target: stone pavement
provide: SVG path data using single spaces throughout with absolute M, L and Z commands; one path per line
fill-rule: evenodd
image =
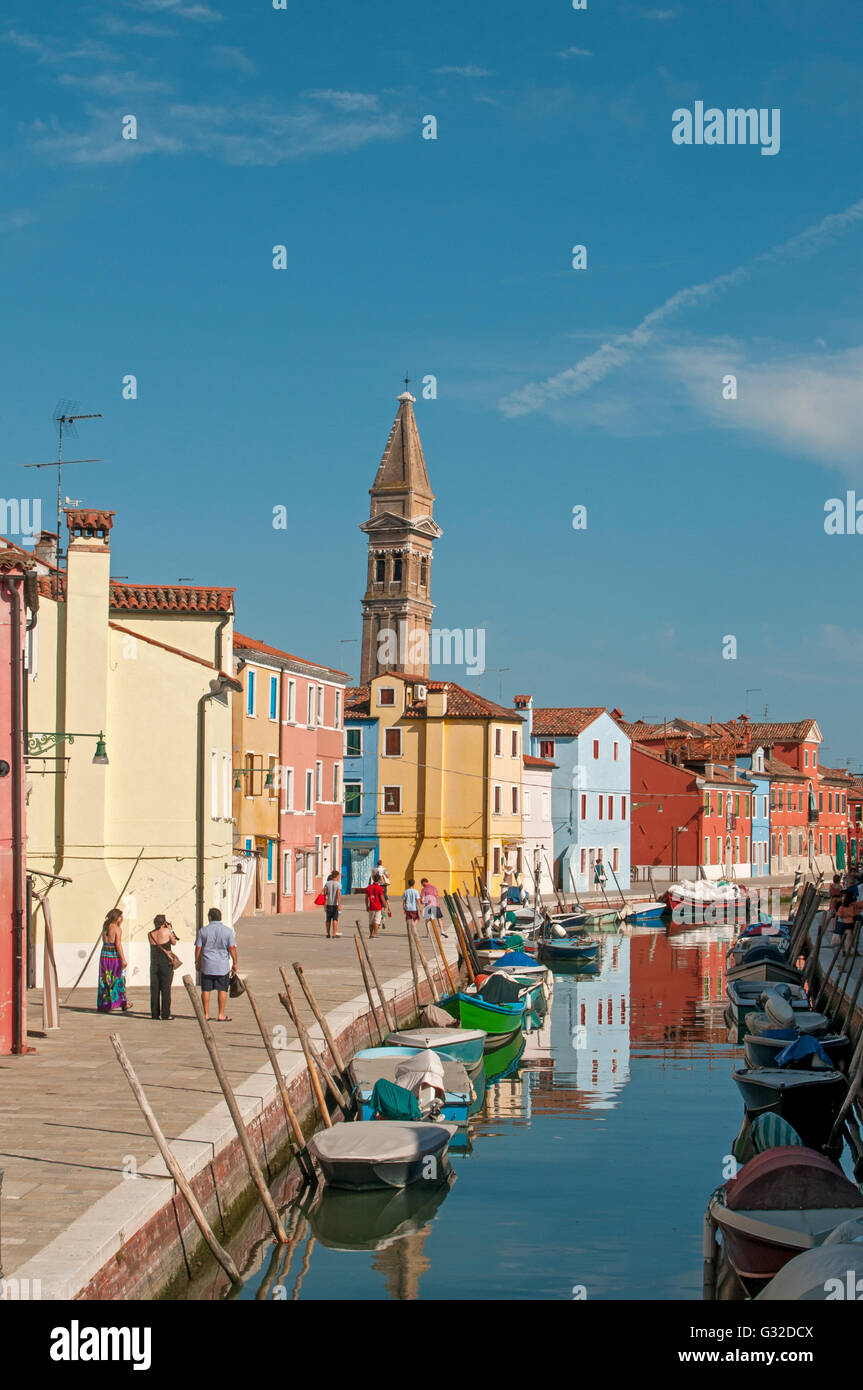
M 176 1140 L 223 1099 L 178 970 L 173 991 L 174 1022 L 155 1022 L 149 1017 L 149 990 L 129 990 L 130 1013 L 110 1016 L 96 1013 L 94 990 L 78 990 L 61 1010 L 61 1028 L 47 1036 L 29 1038 L 38 1051 L 23 1057 L 0 1057 L 0 1168 L 3 1172 L 0 1214 L 0 1260 L 7 1279 L 124 1180 L 124 1172 L 146 1166 L 156 1148 L 110 1045 L 108 1034 L 117 1031 L 168 1139 Z M 352 931 L 356 919 L 366 920 L 361 898 L 343 899 L 341 940 L 324 937 L 322 909 L 285 916 L 243 918 L 237 925 L 239 969 L 249 980 L 267 1027 L 284 1024 L 289 1046 L 295 1030 L 276 997 L 282 987 L 277 968 L 284 964 L 307 1022 L 313 1019 L 290 965 L 299 960 L 324 1014 L 354 998 L 364 990 Z M 214 1028 L 223 1062 L 240 1100 L 254 1073 L 268 1061 L 246 997 L 228 1001 L 232 1022 Z M 407 937 L 400 902 L 382 935 L 373 943 L 374 961 L 382 984 L 409 969 Z M 30 1025 L 41 1022 L 40 991 L 30 993 Z M 456 955 L 452 928 L 446 941 L 448 958 Z M 141 1173 L 145 1180 L 165 1183 L 165 1179 Z M 423 932 L 423 952 L 430 955 Z

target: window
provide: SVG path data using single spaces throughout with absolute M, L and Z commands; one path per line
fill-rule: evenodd
M 598 760 L 599 756 L 599 740 L 593 740 L 593 758 Z
M 501 861 L 501 852 L 499 847 L 494 847 L 493 852 L 493 867 L 492 872 L 496 875 L 500 873 Z
M 313 811 L 313 773 L 310 769 L 306 771 L 305 794 L 305 812 Z
M 823 833 L 820 833 L 818 839 L 818 853 L 823 855 Z
M 315 801 L 319 803 L 323 800 L 323 765 L 322 761 L 318 760 L 315 765 Z
M 621 800 L 621 819 L 625 821 L 626 819 L 626 797 L 622 795 Z
M 747 794 L 745 798 L 745 814 L 747 818 L 751 816 L 750 796 Z
M 211 818 L 216 820 L 219 816 L 219 781 L 218 756 L 215 751 L 211 751 L 211 761 L 210 765 L 211 773 Z
M 314 723 L 315 697 L 314 686 L 309 684 L 307 692 L 307 725 L 311 727 Z
M 704 864 L 709 866 L 710 862 L 710 841 L 709 837 L 704 837 Z
M 402 757 L 402 730 L 399 728 L 387 728 L 384 732 L 384 755 L 388 757 Z
M 400 555 L 393 556 L 393 566 L 392 579 L 394 583 L 401 583 L 403 571 L 403 561 Z
M 814 769 L 817 765 L 817 753 L 814 749 L 812 755 L 812 766 Z
M 334 804 L 338 804 L 341 796 L 340 782 L 341 774 L 341 766 L 338 762 L 334 762 L 333 767 L 333 795 L 332 799 Z
M 221 759 L 222 781 L 222 816 L 229 821 L 232 815 L 232 783 L 231 778 L 232 774 L 231 755 L 227 752 L 222 752 Z
M 519 753 L 519 738 L 517 730 L 511 730 L 511 756 L 514 758 L 518 757 Z
M 304 854 L 304 868 L 305 890 L 307 894 L 313 893 L 314 885 L 314 856 L 310 853 Z
M 601 820 L 603 819 L 603 803 L 604 799 L 602 795 L 598 795 L 598 819 Z
M 342 698 L 342 692 L 338 689 L 335 693 L 335 704 L 334 727 L 339 728 L 341 724 Z
M 386 813 L 401 813 L 401 786 L 384 786 L 383 791 L 383 811 Z
M 542 818 L 547 822 L 550 818 L 550 793 L 544 790 L 542 793 Z
M 384 557 L 376 557 L 374 564 L 374 582 L 377 584 L 383 584 L 385 579 L 385 561 Z
M 735 793 L 734 798 L 734 815 L 735 817 L 739 816 L 740 808 L 740 795 Z
M 253 841 L 251 837 L 245 837 L 245 849 L 248 855 L 252 853 L 253 847 Z
M 494 756 L 502 756 L 502 729 L 497 726 L 494 730 Z
M 722 837 L 717 837 L 716 841 L 717 849 L 716 864 L 721 865 L 723 861 L 723 842 Z
M 798 854 L 802 855 L 803 851 L 803 836 L 801 832 L 798 836 Z
M 279 679 L 277 675 L 270 675 L 270 682 L 269 709 L 269 716 L 270 720 L 278 720 L 278 705 Z
M 774 857 L 776 854 L 776 842 L 777 838 L 775 834 L 772 834 L 770 838 L 771 842 L 771 853 Z
M 833 852 L 833 835 L 831 832 L 828 836 L 828 851 L 832 856 Z
M 275 843 L 272 839 L 268 839 L 267 844 L 267 882 L 270 883 L 274 881 L 274 857 Z
M 287 811 L 293 811 L 294 807 L 294 769 L 286 766 L 283 770 L 284 796 L 284 809 Z
M 324 686 L 318 686 L 317 693 L 317 725 L 324 725 L 324 708 L 325 690 Z
M 283 856 L 282 887 L 283 894 L 287 895 L 291 895 L 292 891 L 292 851 L 284 851 Z
M 717 796 L 717 815 L 721 817 L 723 814 L 723 793 L 718 791 Z
M 798 812 L 802 812 L 803 808 L 803 795 L 802 791 L 798 791 L 797 798 L 797 808 Z M 790 794 L 789 796 L 789 809 L 791 809 Z
M 744 856 L 745 862 L 750 862 L 750 837 L 746 836 L 744 839 L 744 843 L 745 849 Z
M 842 794 L 841 800 L 842 802 L 841 809 L 844 814 L 846 811 L 846 794 Z
M 778 791 L 778 809 L 781 813 L 784 808 L 784 790 L 781 786 Z
M 823 811 L 823 793 L 819 791 L 818 796 L 818 809 L 819 813 Z M 802 792 L 800 798 L 800 804 L 797 808 L 802 811 Z
M 315 835 L 314 863 L 314 871 L 316 879 L 321 873 L 322 839 L 320 835 Z
M 339 836 L 332 836 L 332 867 L 334 870 L 338 869 L 340 865 L 339 854 Z
M 348 728 L 346 731 L 346 756 L 353 757 L 362 755 L 362 728 Z
M 612 821 L 614 817 L 613 804 L 613 798 L 610 794 L 608 800 L 608 819 Z
M 381 687 L 378 692 L 378 704 L 381 706 L 395 706 L 396 701 L 395 698 L 396 693 L 394 687 Z
M 619 744 L 616 740 L 613 744 L 613 760 L 618 762 L 619 756 Z
M 792 837 L 790 831 L 786 837 L 786 852 L 789 856 L 792 852 Z
M 832 812 L 833 808 L 833 799 L 832 792 L 828 792 L 828 812 Z
M 425 588 L 427 587 L 428 579 L 428 562 L 426 557 L 421 557 L 420 566 L 420 587 Z
M 540 740 L 539 747 L 539 756 L 543 759 L 551 760 L 554 758 L 555 750 L 554 740 L 549 740 Z
M 808 750 L 804 750 L 804 766 L 808 768 L 809 764 L 809 754 Z
M 584 874 L 586 870 L 586 851 L 583 847 L 580 852 L 580 870 L 581 874 Z
M 244 760 L 245 774 L 242 779 L 244 793 L 246 797 L 258 796 L 262 794 L 263 786 L 263 756 L 247 753 Z
M 251 717 L 255 717 L 255 697 L 256 675 L 254 669 L 249 668 L 247 675 L 247 715 Z
M 766 795 L 762 797 L 763 803 L 763 812 L 762 819 L 767 820 L 768 818 L 768 798 Z
M 296 680 L 289 680 L 287 688 L 286 718 L 288 722 L 295 722 L 296 718 Z
M 581 819 L 586 819 L 587 815 L 587 798 L 586 794 L 581 794 L 580 801 L 580 809 Z
M 362 783 L 358 782 L 348 782 L 346 781 L 344 785 L 344 814 L 352 816 L 361 814 L 362 787 Z
M 511 808 L 513 814 L 518 814 L 519 810 L 519 788 L 516 786 L 512 786 L 511 791 Z
M 526 818 L 530 819 L 532 815 L 531 804 L 531 790 L 525 789 L 523 793 L 523 813 Z
M 612 868 L 615 873 L 619 868 L 619 849 L 615 846 L 612 851 Z
M 709 817 L 711 813 L 711 795 L 709 791 L 705 793 L 705 797 L 704 814 Z
M 501 814 L 502 810 L 502 789 L 500 785 L 495 785 L 493 789 L 493 812 L 496 814 Z

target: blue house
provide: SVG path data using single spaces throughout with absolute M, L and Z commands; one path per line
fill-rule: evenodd
M 343 893 L 357 892 L 366 887 L 379 857 L 379 839 L 377 823 L 378 795 L 378 719 L 370 716 L 368 694 L 351 699 L 352 691 L 346 697 L 344 722 L 345 736 L 345 751 L 343 769 L 344 804 L 343 821 L 343 847 L 341 871 L 341 889 Z
M 563 893 L 595 893 L 602 882 L 610 893 L 630 887 L 630 740 L 618 720 L 619 710 L 612 714 L 602 707 L 533 708 L 530 697 L 517 697 L 516 705 L 528 721 L 531 753 L 558 764 L 552 780 L 552 818 L 554 838 L 554 880 Z
M 752 804 L 751 841 L 751 860 L 750 873 L 753 878 L 770 876 L 770 776 L 766 770 L 765 750 L 759 746 L 751 754 L 737 755 L 736 762 L 738 768 L 745 771 L 755 787 Z

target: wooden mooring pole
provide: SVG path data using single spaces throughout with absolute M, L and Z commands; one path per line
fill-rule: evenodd
M 382 1044 L 388 1030 L 386 1025 L 381 1025 L 369 975 L 361 942 L 360 926 L 358 922 L 355 934 L 355 944 L 367 997 L 369 1002 L 375 1028 L 378 1034 L 378 1041 Z
M 395 1031 L 397 1026 L 394 1011 L 391 1013 L 370 952 L 360 933 L 357 938 L 365 957 L 380 1000 L 382 1014 L 389 1031 Z
M 298 1024 L 298 1016 L 291 991 L 286 981 L 286 974 L 281 966 L 280 972 L 285 983 L 286 994 L 279 994 L 280 1001 L 297 1028 L 298 1036 L 305 1059 L 313 1094 L 324 1124 L 328 1128 L 332 1127 L 332 1122 L 314 1062 L 309 1048 L 307 1036 L 304 1029 L 300 1028 Z
M 414 945 L 415 950 L 429 986 L 430 992 L 430 1003 L 434 1003 L 438 997 L 437 989 L 422 950 L 420 942 L 416 933 L 414 923 L 410 922 L 407 925 L 408 934 Z
M 295 1152 L 305 1149 L 305 1140 L 300 1124 L 291 1104 L 276 1054 L 264 1024 L 248 979 L 244 983 L 247 997 L 262 1038 L 279 1090 L 289 1129 L 295 1141 Z
M 215 1258 L 233 1283 L 238 1284 L 242 1281 L 239 1271 L 231 1256 L 219 1243 L 189 1183 L 169 1145 L 117 1034 L 112 1032 L 109 1037 L 119 1062 L 169 1173 L 186 1202 L 206 1244 Z
M 298 962 L 293 962 L 293 968 L 302 989 L 316 1020 L 320 1026 L 331 1056 L 334 1065 L 342 1078 L 344 1078 L 346 1067 L 331 1031 L 324 1015 L 318 1006 L 316 999 L 306 979 L 302 965 Z
M 286 1243 L 287 1236 L 255 1154 L 232 1087 L 221 1061 L 210 1024 L 205 1018 L 199 995 L 191 976 L 185 975 L 183 980 L 202 1033 L 203 1039 L 236 1129 L 237 1135 L 246 1160 L 250 1175 L 259 1193 L 276 1239 L 281 1243 Z

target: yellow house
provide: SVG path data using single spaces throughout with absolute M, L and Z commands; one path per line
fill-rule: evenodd
M 378 828 L 381 858 L 391 877 L 393 896 L 401 892 L 408 879 L 428 878 L 441 890 L 453 891 L 466 883 L 473 890 L 475 870 L 494 895 L 522 869 L 522 755 L 523 721 L 519 715 L 451 682 L 436 682 L 403 673 L 387 672 L 374 677 L 368 686 L 368 715 L 378 720 Z
M 230 921 L 232 845 L 231 692 L 240 688 L 232 675 L 233 589 L 128 584 L 110 579 L 112 511 L 68 509 L 69 540 L 66 569 L 59 570 L 41 555 L 38 622 L 28 646 L 28 870 L 38 893 L 48 892 L 60 986 L 73 985 L 87 960 L 107 911 L 117 904 L 124 913 L 124 936 L 129 964 L 127 984 L 140 987 L 149 981 L 149 948 L 146 938 L 154 915 L 163 911 L 177 930 L 184 966 L 192 967 L 195 928 L 213 905 Z M 41 969 L 42 919 L 35 899 L 29 937 Z M 96 985 L 98 950 L 90 961 L 81 985 Z

